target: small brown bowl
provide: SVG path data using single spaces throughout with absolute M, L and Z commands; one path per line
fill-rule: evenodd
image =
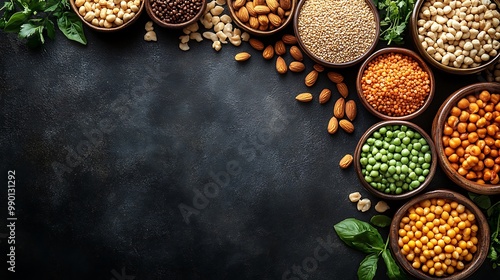
M 140 6 L 138 7 L 139 9 L 131 19 L 121 25 L 113 27 L 107 28 L 105 27 L 95 26 L 90 22 L 89 22 L 83 18 L 85 17 L 83 16 L 79 13 L 79 9 L 76 4 L 75 1 L 77 0 L 70 0 L 70 4 L 73 10 L 78 16 L 85 25 L 94 30 L 101 32 L 112 32 L 121 30 L 133 24 L 140 16 L 144 9 L 145 3 L 146 0 L 141 0 Z
M 204 14 L 207 5 L 207 1 L 205 0 L 196 0 L 202 2 L 201 5 L 202 4 L 200 9 L 196 15 L 189 20 L 184 22 L 178 23 L 169 23 L 162 20 L 157 16 L 153 10 L 152 4 L 152 0 L 144 0 L 142 1 L 146 1 L 146 11 L 149 16 L 153 22 L 154 22 L 161 27 L 169 29 L 181 29 L 187 27 L 192 24 L 197 22 Z
M 410 33 L 413 41 L 418 51 L 425 60 L 433 66 L 440 70 L 453 74 L 466 75 L 480 72 L 496 61 L 500 58 L 500 50 L 496 50 L 499 52 L 495 56 L 490 58 L 491 59 L 485 62 L 476 67 L 470 68 L 457 68 L 452 66 L 448 66 L 443 64 L 432 57 L 424 48 L 419 40 L 418 23 L 421 8 L 427 0 L 417 0 L 414 6 L 412 14 L 410 20 Z M 496 0 L 492 0 L 497 4 L 497 11 L 500 6 L 500 1 Z
M 414 52 L 407 49 L 396 47 L 389 47 L 381 49 L 370 55 L 363 63 L 359 69 L 356 81 L 356 87 L 358 96 L 363 106 L 373 115 L 383 120 L 411 120 L 424 112 L 430 105 L 434 96 L 435 88 L 435 79 L 432 71 L 424 61 Z M 425 101 L 419 109 L 409 114 L 401 116 L 390 116 L 375 109 L 367 100 L 362 89 L 362 80 L 365 71 L 373 60 L 380 55 L 390 54 L 388 53 L 396 53 L 408 56 L 417 62 L 421 68 L 423 70 L 428 73 L 430 90 L 428 95 Z
M 465 279 L 469 277 L 481 267 L 487 256 L 489 250 L 490 238 L 490 230 L 485 216 L 477 206 L 470 200 L 461 194 L 448 190 L 435 190 L 420 195 L 412 199 L 403 205 L 395 214 L 391 222 L 389 235 L 391 251 L 397 262 L 407 273 L 418 279 L 431 280 L 441 279 L 446 280 L 454 280 Z M 456 270 L 453 274 L 440 277 L 435 276 L 425 273 L 420 269 L 415 269 L 402 253 L 398 244 L 399 240 L 399 232 L 401 219 L 406 216 L 409 209 L 416 204 L 424 201 L 435 199 L 443 199 L 446 201 L 455 201 L 464 206 L 474 214 L 476 223 L 478 230 L 476 237 L 478 239 L 477 250 L 473 255 L 473 259 L 466 263 L 463 270 Z
M 407 121 L 393 120 L 391 121 L 382 121 L 375 124 L 366 130 L 358 142 L 354 154 L 354 164 L 357 175 L 361 183 L 366 190 L 378 197 L 389 200 L 401 200 L 409 198 L 423 191 L 429 184 L 434 176 L 437 165 L 437 154 L 432 140 L 425 131 L 415 124 Z M 391 173 L 391 175 L 398 174 L 398 178 L 390 179 L 396 182 L 399 181 L 403 181 L 403 184 L 408 184 L 406 187 L 402 186 L 396 186 L 395 188 L 400 187 L 403 192 L 399 194 L 378 190 L 367 181 L 363 172 L 363 166 L 361 158 L 363 155 L 363 147 L 369 138 L 377 132 L 378 133 L 380 128 L 396 125 L 409 127 L 414 132 L 418 132 L 427 143 L 431 156 L 430 162 L 428 161 L 425 163 L 430 164 L 427 175 L 415 174 L 411 176 L 419 176 L 418 180 L 420 184 L 412 189 L 409 186 L 415 179 L 411 179 L 411 183 L 406 182 L 406 178 L 412 178 L 408 175 L 405 175 L 405 179 L 401 177 L 400 173 Z M 390 167 L 393 163 L 397 165 L 400 163 L 410 165 L 410 162 L 406 163 L 398 157 L 393 158 L 395 162 L 389 162 L 390 158 L 384 162 L 388 162 Z M 381 173 L 389 174 L 391 171 L 381 167 L 377 171 L 382 177 Z M 401 155 L 403 151 L 389 151 L 395 155 L 397 153 Z M 413 149 L 413 144 L 412 143 L 412 148 L 407 150 L 411 153 L 414 149 L 418 152 L 417 148 Z M 380 160 L 375 161 L 381 164 L 385 160 Z M 380 148 L 378 153 L 383 155 L 385 152 L 380 151 Z M 396 142 L 392 143 L 393 145 L 400 146 Z M 423 164 L 423 162 L 418 162 L 419 166 Z M 416 166 L 411 169 L 416 171 Z M 389 148 L 383 148 L 387 152 Z M 420 176 L 426 177 L 421 180 Z M 422 153 L 426 153 L 428 151 L 422 151 Z M 406 156 L 408 160 L 414 162 Z M 423 146 L 421 142 L 419 146 Z
M 289 10 L 289 14 L 281 24 L 277 27 L 271 30 L 261 30 L 252 28 L 241 20 L 237 15 L 237 12 L 234 7 L 235 0 L 227 0 L 227 6 L 229 9 L 231 17 L 236 25 L 248 33 L 252 35 L 261 37 L 270 36 L 278 33 L 285 29 L 292 21 L 293 16 L 297 5 L 297 0 L 289 0 L 291 3 L 291 7 Z
M 433 121 L 432 128 L 432 133 L 438 155 L 439 163 L 442 169 L 449 178 L 457 185 L 469 191 L 476 193 L 488 195 L 500 194 L 500 184 L 480 184 L 474 181 L 468 179 L 458 173 L 452 166 L 445 153 L 442 140 L 445 123 L 448 119 L 451 110 L 458 102 L 462 98 L 472 94 L 479 94 L 482 90 L 487 90 L 491 93 L 500 94 L 500 83 L 490 82 L 492 83 L 477 83 L 461 88 L 449 96 L 440 107 Z
M 375 49 L 379 40 L 380 28 L 380 17 L 377 9 L 371 0 L 365 0 L 365 1 L 374 17 L 375 31 L 373 40 L 368 48 L 361 54 L 347 61 L 339 61 L 339 59 L 333 58 L 329 59 L 324 56 L 334 54 L 333 47 L 327 45 L 326 42 L 335 42 L 335 48 L 344 51 L 354 46 L 360 45 L 359 43 L 349 42 L 341 42 L 338 38 L 334 38 L 335 34 L 344 34 L 343 30 L 338 32 L 334 30 L 329 34 L 326 34 L 329 32 L 323 32 L 322 37 L 332 35 L 328 40 L 321 38 L 315 38 L 314 43 L 315 46 L 325 48 L 323 54 L 319 54 L 318 50 L 313 50 L 309 47 L 309 43 L 305 42 L 307 39 L 302 36 L 300 31 L 299 22 L 303 7 L 308 0 L 300 0 L 293 16 L 293 24 L 294 32 L 297 38 L 298 44 L 304 53 L 315 62 L 329 68 L 346 68 L 358 64 L 371 54 Z M 342 17 L 334 12 L 332 14 L 324 15 L 318 15 L 313 19 L 329 17 L 327 18 Z M 319 28 L 316 24 L 311 24 L 310 29 L 315 30 Z M 346 32 L 352 33 L 351 27 L 345 26 Z M 354 13 L 360 13 L 354 8 L 349 9 Z M 362 25 L 362 23 L 357 22 L 352 25 L 358 26 Z M 347 53 L 343 53 L 340 57 L 347 57 Z M 341 18 L 341 22 L 346 22 L 345 18 Z M 361 36 L 356 33 L 357 38 Z

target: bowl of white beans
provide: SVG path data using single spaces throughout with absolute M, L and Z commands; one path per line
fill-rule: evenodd
M 121 30 L 130 25 L 137 20 L 144 9 L 145 0 L 100 0 L 96 1 L 84 0 L 70 0 L 70 4 L 72 8 L 85 25 L 96 31 L 109 32 Z
M 452 1 L 438 0 L 418 0 L 415 5 L 410 22 L 411 35 L 417 49 L 423 58 L 433 66 L 448 73 L 465 75 L 480 72 L 492 64 L 500 58 L 500 18 L 499 3 L 495 0 L 456 0 Z

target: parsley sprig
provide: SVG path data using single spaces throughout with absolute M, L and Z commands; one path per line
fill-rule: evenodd
M 415 4 L 415 0 L 374 0 L 374 2 L 379 11 L 380 19 L 381 17 L 380 25 L 381 29 L 380 36 L 381 40 L 387 41 L 388 46 L 393 42 L 397 44 L 404 44 L 404 33 L 408 25 L 409 19 L 410 18 Z

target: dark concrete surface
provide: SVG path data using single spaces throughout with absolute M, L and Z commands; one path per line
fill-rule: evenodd
M 158 43 L 143 41 L 144 25 L 148 19 L 145 12 L 134 25 L 119 34 L 104 34 L 85 29 L 89 45 L 82 46 L 65 39 L 61 33 L 39 50 L 29 50 L 12 34 L 0 33 L 0 159 L 0 169 L 3 177 L 0 204 L 2 225 L 7 222 L 7 172 L 15 169 L 16 191 L 16 273 L 7 272 L 7 238 L 1 238 L 0 279 L 332 279 L 356 279 L 356 269 L 365 255 L 345 246 L 334 232 L 333 225 L 350 216 L 367 221 L 377 212 L 360 213 L 348 199 L 348 193 L 359 191 L 375 203 L 379 200 L 363 189 L 352 167 L 346 170 L 339 169 L 338 162 L 345 153 L 353 153 L 357 141 L 367 128 L 378 121 L 359 105 L 355 132 L 349 135 L 341 131 L 332 137 L 325 130 L 332 112 L 333 100 L 322 106 L 317 103 L 303 104 L 294 101 L 295 94 L 311 90 L 317 96 L 322 87 L 333 89 L 333 99 L 339 96 L 324 72 L 312 89 L 302 83 L 306 73 L 312 69 L 313 61 L 306 59 L 307 72 L 278 75 L 272 61 L 266 61 L 246 43 L 239 47 L 225 45 L 220 52 L 214 52 L 208 40 L 190 43 L 191 50 L 184 52 L 177 47 L 180 32 L 156 28 Z M 434 70 L 438 84 L 434 102 L 425 114 L 414 120 L 430 133 L 431 121 L 442 101 L 457 88 L 482 80 L 479 76 L 453 76 Z M 472 279 L 500 279 L 500 273 L 486 261 Z M 357 100 L 354 81 L 359 65 L 343 70 L 350 92 L 349 98 Z M 462 192 L 438 171 L 429 189 L 448 188 Z M 233 57 L 239 51 L 249 51 L 253 56 L 246 63 L 236 63 Z M 376 279 L 385 279 L 385 265 L 380 261 Z M 403 202 L 390 202 L 391 216 Z M 185 218 L 179 209 L 191 209 L 192 214 Z M 7 229 L 1 226 L 0 237 L 6 237 Z

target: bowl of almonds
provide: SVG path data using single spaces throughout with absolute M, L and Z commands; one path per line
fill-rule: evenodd
M 293 15 L 297 4 L 297 0 L 227 0 L 227 3 L 231 16 L 236 24 L 242 29 L 250 34 L 257 36 L 267 36 L 275 34 L 281 31 L 292 22 Z

